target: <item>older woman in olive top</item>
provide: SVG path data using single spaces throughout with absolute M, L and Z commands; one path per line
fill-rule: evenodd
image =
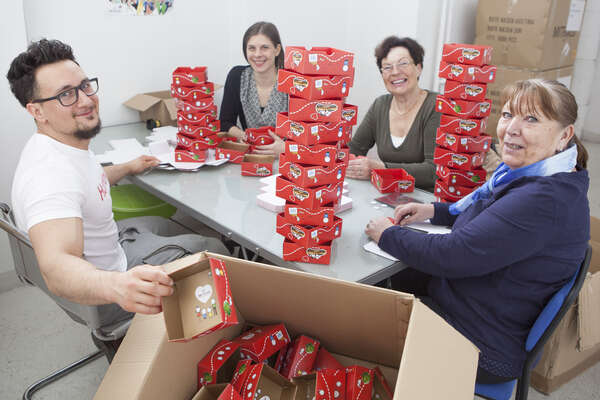
M 385 168 L 402 168 L 414 177 L 417 187 L 432 191 L 435 180 L 435 166 L 433 162 L 433 156 L 435 145 L 435 136 L 440 120 L 440 115 L 435 109 L 436 93 L 421 89 L 418 85 L 418 80 L 422 71 L 424 49 L 413 39 L 392 36 L 385 39 L 375 50 L 377 64 L 380 69 L 385 86 L 389 93 L 378 97 L 371 106 L 355 133 L 349 145 L 351 154 L 364 156 L 375 143 L 380 160 L 359 157 L 350 161 L 346 175 L 351 178 L 368 180 L 372 169 Z

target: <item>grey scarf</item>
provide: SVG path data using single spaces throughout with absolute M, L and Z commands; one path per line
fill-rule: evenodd
M 258 128 L 264 126 L 275 126 L 276 122 L 276 114 L 279 112 L 284 112 L 288 110 L 288 95 L 277 90 L 275 85 L 272 91 L 266 106 L 261 113 L 260 103 L 252 68 L 248 67 L 241 73 L 240 92 L 240 98 L 244 114 L 248 128 Z

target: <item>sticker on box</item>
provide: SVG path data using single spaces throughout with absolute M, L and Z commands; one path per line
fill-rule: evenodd
M 492 47 L 479 45 L 454 43 L 447 43 L 443 45 L 442 56 L 442 60 L 448 62 L 479 66 L 490 64 L 492 56 Z
M 477 119 L 467 119 L 450 115 L 442 114 L 440 120 L 440 128 L 445 132 L 449 132 L 463 135 L 476 136 L 485 131 L 487 126 L 487 118 Z
M 288 114 L 290 118 L 297 121 L 318 122 L 336 122 L 341 120 L 343 102 L 340 100 L 309 100 L 291 97 L 289 99 Z
M 324 243 L 317 246 L 306 247 L 292 241 L 284 239 L 283 246 L 283 259 L 287 261 L 297 261 L 315 264 L 329 264 L 331 255 L 331 243 Z

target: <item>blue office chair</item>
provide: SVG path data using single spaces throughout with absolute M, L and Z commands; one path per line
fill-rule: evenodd
M 507 400 L 511 397 L 515 384 L 517 385 L 515 400 L 526 400 L 528 396 L 530 373 L 539 360 L 544 346 L 568 310 L 577 298 L 588 271 L 592 252 L 591 246 L 588 245 L 584 259 L 573 278 L 554 295 L 542 311 L 533 325 L 527 338 L 525 346 L 527 354 L 522 373 L 520 378 L 500 384 L 475 384 L 475 394 L 480 397 L 495 400 Z

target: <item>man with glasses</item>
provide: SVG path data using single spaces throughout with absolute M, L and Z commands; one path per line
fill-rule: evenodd
M 131 312 L 156 313 L 161 311 L 161 297 L 172 294 L 172 281 L 161 267 L 147 264 L 161 264 L 184 254 L 205 250 L 228 254 L 220 240 L 188 234 L 171 236 L 178 233 L 189 233 L 170 220 L 157 217 L 131 218 L 116 224 L 113 218 L 110 186 L 127 175 L 139 173 L 158 164 L 158 159 L 145 155 L 124 164 L 101 167 L 88 149 L 90 141 L 100 131 L 98 78 L 88 78 L 75 59 L 70 46 L 55 40 L 43 39 L 32 44 L 13 60 L 7 75 L 13 94 L 34 119 L 37 129 L 24 148 L 13 180 L 12 199 L 17 226 L 28 233 L 33 245 L 40 268 L 49 289 L 54 293 L 75 302 L 94 305 L 114 303 L 119 305 L 103 307 L 106 324 L 131 317 Z M 155 233 L 166 234 L 171 237 L 159 236 Z

